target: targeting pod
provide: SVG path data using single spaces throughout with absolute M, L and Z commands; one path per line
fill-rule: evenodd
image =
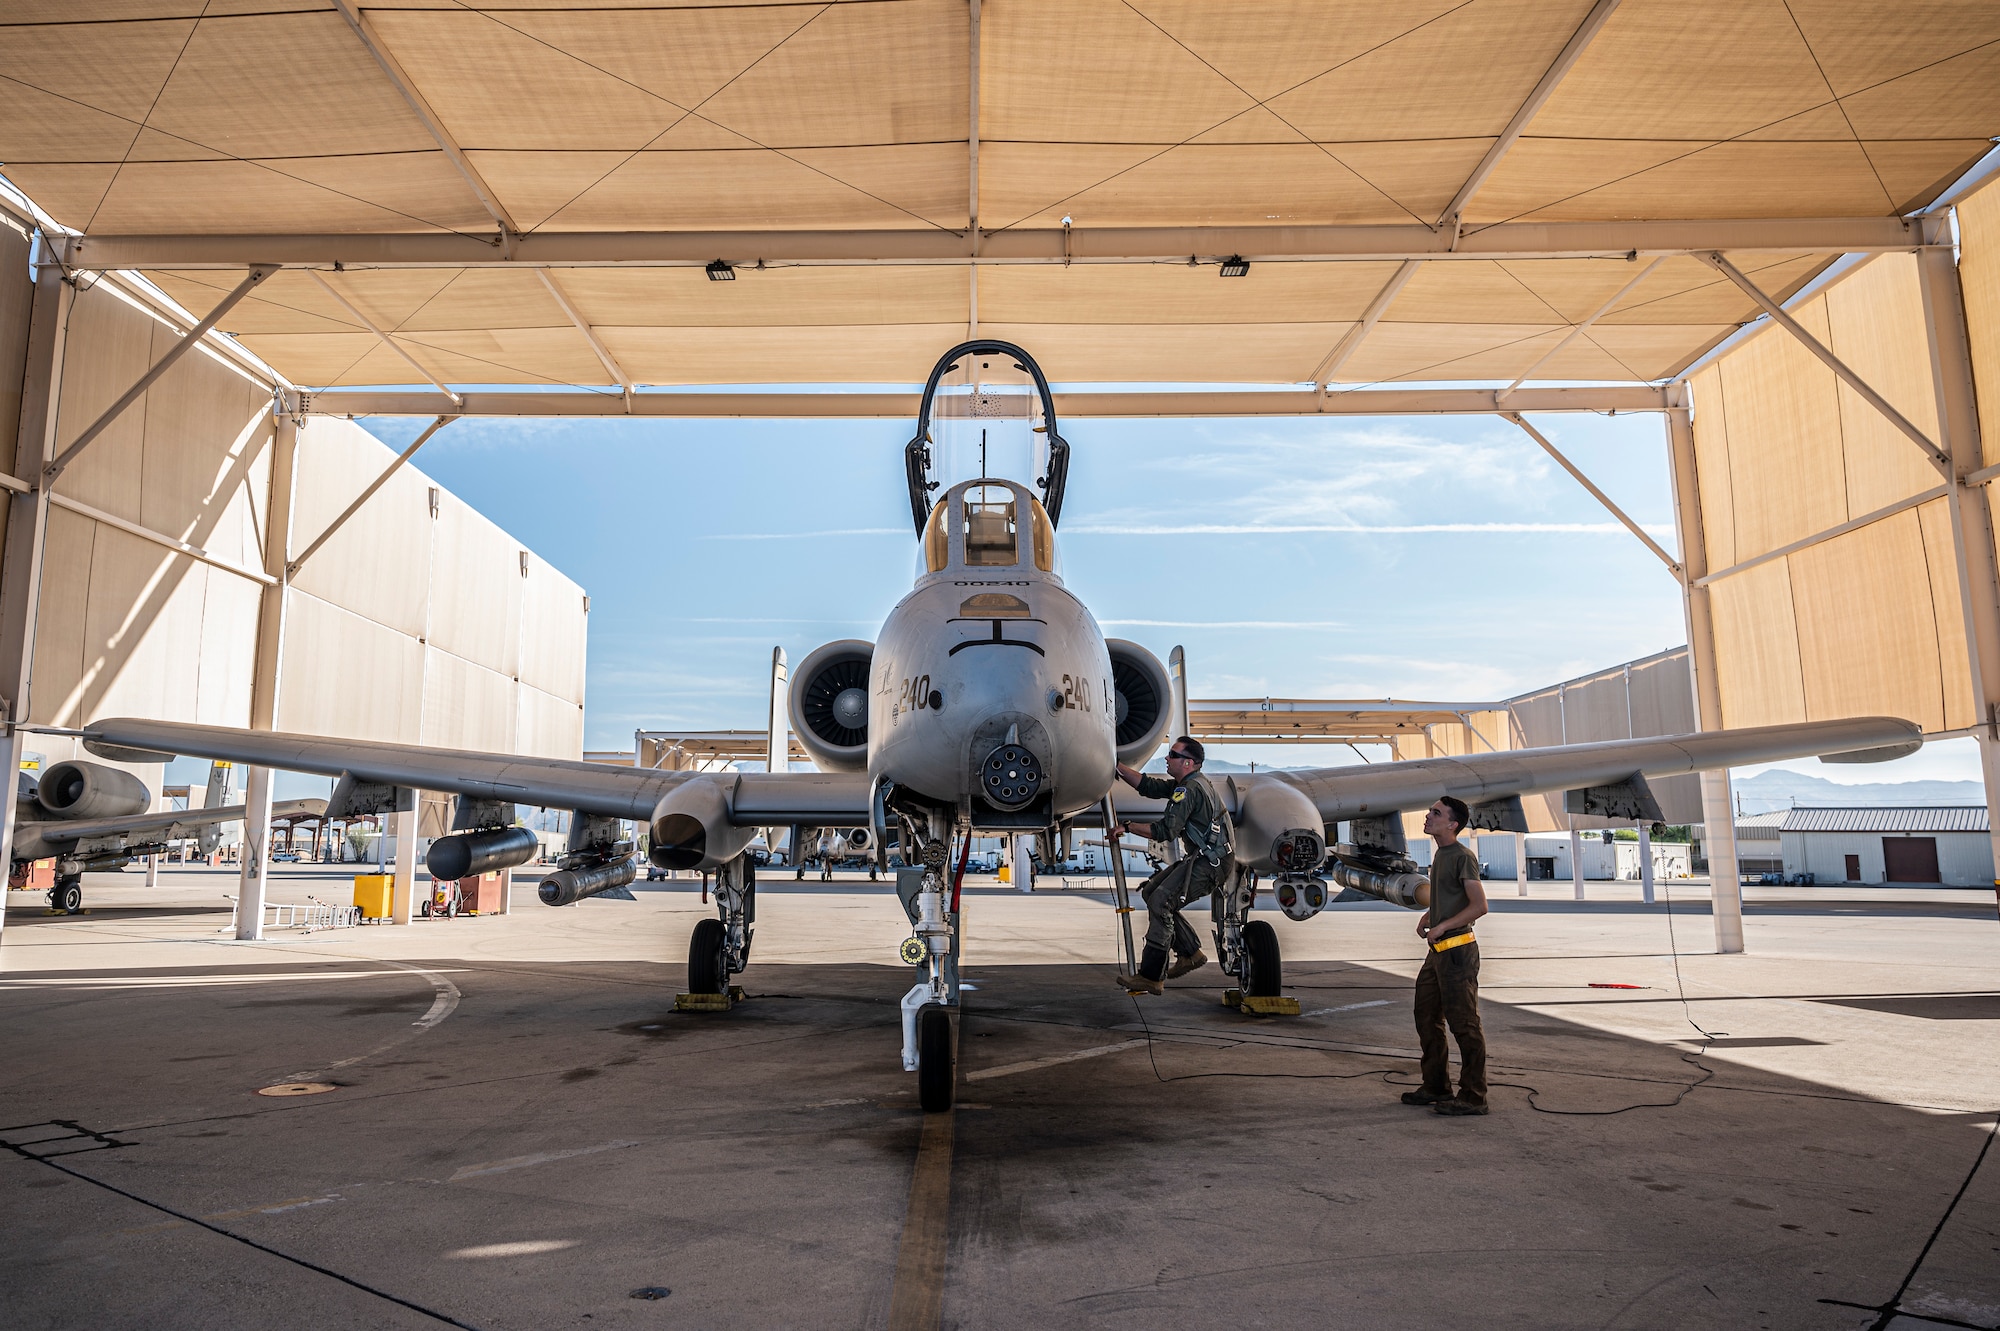
M 594 866 L 559 870 L 547 876 L 538 887 L 538 895 L 543 904 L 550 906 L 564 906 L 585 898 L 624 886 L 634 881 L 637 874 L 637 857 L 629 857 Z
M 1430 901 L 1430 886 L 1427 876 L 1413 869 L 1406 871 L 1377 871 L 1336 859 L 1330 869 L 1330 875 L 1337 884 L 1409 909 L 1427 909 Z
M 1287 917 L 1296 921 L 1303 921 L 1316 915 L 1326 904 L 1328 899 L 1327 886 L 1323 880 L 1312 877 L 1287 877 L 1279 878 L 1274 886 L 1273 895 L 1280 908 Z
M 454 880 L 507 869 L 526 863 L 539 853 L 539 842 L 534 832 L 526 828 L 515 827 L 450 835 L 433 842 L 428 852 L 427 865 L 434 880 Z

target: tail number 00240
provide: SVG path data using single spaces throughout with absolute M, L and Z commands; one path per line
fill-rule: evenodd
M 1082 677 L 1065 674 L 1062 677 L 1062 694 L 1065 708 L 1089 712 L 1093 710 L 1092 692 L 1088 680 Z
M 931 677 L 927 674 L 903 680 L 896 705 L 899 711 L 905 712 L 930 708 L 932 692 Z

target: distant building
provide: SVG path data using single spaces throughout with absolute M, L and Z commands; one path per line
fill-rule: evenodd
M 1916 806 L 1912 807 L 1804 807 L 1741 818 L 1736 825 L 1739 859 L 1743 873 L 1783 873 L 1788 879 L 1809 873 L 1816 883 L 1915 884 L 1986 887 L 1995 880 L 1988 810 L 1982 806 Z

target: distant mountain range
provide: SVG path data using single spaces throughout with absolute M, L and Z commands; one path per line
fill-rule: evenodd
M 1863 784 L 1846 784 L 1779 768 L 1733 782 L 1742 815 L 1771 812 L 1796 806 L 1821 807 L 1955 805 L 1984 805 L 1985 795 L 1981 781 L 1925 780 Z

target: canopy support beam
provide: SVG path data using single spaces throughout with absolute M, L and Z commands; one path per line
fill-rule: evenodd
M 1697 256 L 1745 292 L 1781 327 L 1828 366 L 1835 374 L 1899 430 L 1922 448 L 1941 471 L 1951 475 L 1952 460 L 1940 447 L 1806 329 L 1776 301 L 1761 290 L 1718 252 Z
M 1618 6 L 1621 0 L 1597 0 L 1590 12 L 1447 206 L 1439 222 L 1440 229 L 1449 233 L 1455 249 L 1463 229 L 1463 214 L 1471 200 L 1556 90 Z
M 53 459 L 44 470 L 45 483 L 52 483 L 65 469 L 183 356 L 204 338 L 211 329 L 254 288 L 278 269 L 278 265 L 259 264 L 251 267 L 247 276 L 218 302 L 209 314 L 184 335 L 130 388 L 77 437 L 64 451 Z
M 321 391 L 283 390 L 285 408 L 302 414 L 346 416 L 430 416 L 597 417 L 625 415 L 671 419 L 915 418 L 919 394 L 900 392 L 770 392 L 657 391 L 637 394 L 628 405 L 605 393 L 565 391 L 473 391 L 447 398 L 434 393 L 341 389 Z M 1168 418 L 1339 415 L 1495 414 L 1503 412 L 1662 411 L 1667 405 L 1664 389 L 1645 384 L 1581 388 L 1524 388 L 1512 392 L 1503 403 L 1496 389 L 1406 388 L 1319 392 L 1298 390 L 1074 392 L 1053 395 L 1059 418 Z
M 463 399 L 438 377 L 416 360 L 413 355 L 329 282 L 318 271 L 308 270 L 308 275 L 386 346 L 414 369 L 423 381 L 429 382 L 456 405 L 462 405 Z
M 536 269 L 540 280 L 562 311 L 588 343 L 605 369 L 622 388 L 628 414 L 637 389 L 635 383 L 618 362 L 591 325 L 583 316 L 559 285 L 548 269 Z
M 397 92 L 419 119 L 507 238 L 520 231 L 511 215 L 433 111 L 395 57 L 375 35 L 370 24 L 352 0 L 333 0 L 334 5 L 369 52 Z
M 1361 319 L 1334 347 L 1312 376 L 1317 392 L 1323 394 L 1332 378 L 1357 350 L 1419 267 L 1419 260 L 1405 260 L 1391 276 L 1368 306 Z
M 1545 258 L 1622 260 L 1638 255 L 1765 251 L 1837 254 L 1913 250 L 1926 243 L 1911 221 L 1898 216 L 1857 217 L 1500 222 L 1465 233 L 1453 249 L 1450 236 L 1422 223 L 1215 227 L 1014 226 L 980 235 L 976 254 L 966 234 L 933 228 L 772 231 L 544 232 L 512 237 L 504 247 L 479 236 L 449 232 L 210 235 L 69 236 L 54 238 L 67 268 L 87 270 L 237 268 L 261 261 L 293 266 L 410 267 L 548 266 L 706 266 L 709 262 L 859 265 L 1158 263 L 1239 255 L 1254 262 L 1541 259 Z
M 1667 568 L 1677 581 L 1682 577 L 1682 565 L 1671 556 L 1655 540 L 1519 413 L 1502 412 L 1503 417 L 1516 425 L 1527 434 L 1554 460 L 1593 496 L 1614 517 L 1637 537 Z
M 362 506 L 398 472 L 433 435 L 458 417 L 442 414 L 428 427 L 316 538 L 312 541 L 300 555 L 285 565 L 285 581 L 293 580 L 302 566 L 343 527 Z

